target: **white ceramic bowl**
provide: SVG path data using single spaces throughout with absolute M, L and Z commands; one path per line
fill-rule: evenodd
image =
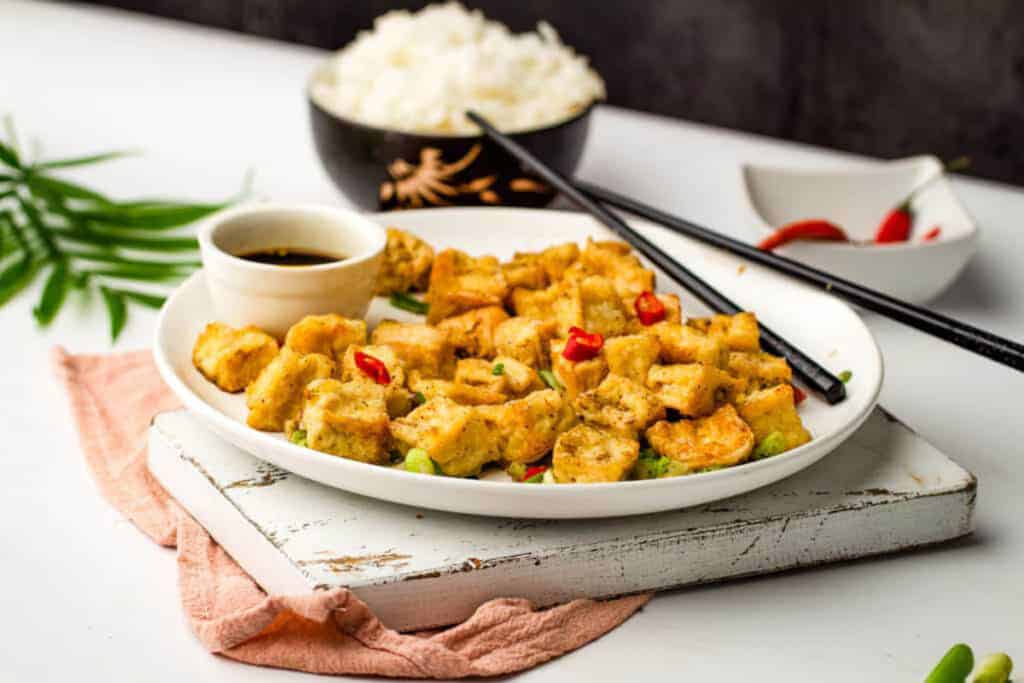
M 254 204 L 231 208 L 213 215 L 200 226 L 198 236 L 206 282 L 217 319 L 234 326 L 253 325 L 282 338 L 289 327 L 306 315 L 336 312 L 350 318 L 364 318 L 373 297 L 374 284 L 386 242 L 386 232 L 374 221 L 354 211 L 319 205 Z M 284 267 L 245 260 L 234 256 L 270 248 L 302 249 L 345 256 L 343 260 L 314 266 Z
M 871 243 L 880 221 L 916 187 L 933 175 L 942 173 L 942 164 L 933 156 L 922 156 L 889 162 L 859 164 L 827 170 L 785 168 L 746 164 L 740 168 L 751 221 L 759 240 L 781 226 L 803 219 L 824 218 L 842 227 L 853 242 L 866 243 L 795 242 L 778 249 L 781 254 L 912 303 L 921 303 L 936 297 L 954 282 L 976 250 L 977 228 L 952 191 L 949 181 L 944 176 L 920 192 L 913 205 L 915 213 L 913 232 L 908 242 L 877 245 Z M 933 226 L 940 226 L 940 236 L 932 242 L 922 238 Z

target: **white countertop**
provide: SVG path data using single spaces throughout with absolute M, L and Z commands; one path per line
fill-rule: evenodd
M 919 680 L 951 643 L 965 640 L 980 653 L 1003 648 L 1024 659 L 1024 585 L 1019 578 L 1024 552 L 1021 496 L 1024 376 L 876 316 L 866 316 L 885 354 L 888 373 L 881 403 L 978 476 L 977 534 L 962 543 L 902 555 L 660 595 L 649 607 L 601 641 L 524 675 L 523 680 L 828 680 L 833 682 Z M 61 156 L 112 148 L 143 148 L 146 156 L 87 170 L 89 181 L 119 196 L 161 195 L 216 199 L 236 192 L 247 169 L 255 168 L 259 193 L 281 200 L 344 202 L 324 175 L 311 147 L 302 86 L 320 51 L 106 10 L 0 0 L 0 112 L 14 113 L 25 140 L 38 135 L 48 153 Z M 3 589 L 0 593 L 0 680 L 181 680 L 256 681 L 299 680 L 302 674 L 250 667 L 206 654 L 185 625 L 178 601 L 174 552 L 154 546 L 100 498 L 84 468 L 64 404 L 48 369 L 48 349 L 58 343 L 76 352 L 110 350 L 100 302 L 72 299 L 50 330 L 37 331 L 31 316 L 39 286 L 0 309 L 4 370 L 0 375 L 0 406 L 5 484 L 0 500 Z M 746 236 L 736 166 L 746 159 L 784 163 L 835 160 L 835 153 L 602 106 L 596 113 L 579 175 L 730 233 Z M 1024 190 L 958 178 L 954 186 L 982 229 L 979 253 L 955 288 L 935 303 L 935 309 L 1012 338 L 1024 339 Z M 117 350 L 148 346 L 155 316 L 135 307 Z

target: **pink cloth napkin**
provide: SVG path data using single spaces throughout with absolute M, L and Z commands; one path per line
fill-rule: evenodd
M 177 548 L 180 593 L 193 632 L 208 650 L 242 662 L 319 673 L 421 678 L 449 678 L 502 675 L 525 670 L 589 643 L 626 620 L 650 599 L 648 594 L 607 601 L 579 600 L 538 612 L 526 599 L 496 599 L 483 604 L 465 623 L 437 632 L 414 636 L 387 629 L 358 597 L 342 588 L 295 596 L 268 596 L 167 493 L 149 472 L 146 463 L 146 430 L 154 414 L 180 406 L 161 380 L 147 350 L 113 355 L 75 356 L 58 347 L 53 352 L 54 369 L 67 391 L 86 461 L 103 496 L 159 545 Z

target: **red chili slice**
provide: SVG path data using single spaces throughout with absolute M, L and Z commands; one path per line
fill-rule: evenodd
M 663 303 L 650 291 L 645 291 L 636 298 L 634 305 L 638 318 L 642 325 L 649 326 L 666 319 L 666 309 Z
M 913 217 L 909 207 L 902 205 L 888 213 L 878 228 L 875 237 L 875 243 L 891 243 L 907 241 L 910 235 Z
M 807 399 L 807 394 L 799 387 L 795 385 L 792 385 L 794 396 L 794 404 L 799 405 Z
M 584 330 L 575 326 L 570 328 L 569 335 L 562 353 L 563 357 L 571 361 L 578 362 L 593 359 L 599 354 L 603 346 L 604 338 L 600 333 L 588 333 Z
M 941 233 L 941 229 L 939 226 L 935 226 L 923 235 L 923 241 L 933 241 L 939 237 Z
M 390 375 L 384 363 L 378 359 L 362 352 L 356 351 L 354 355 L 356 366 L 365 374 L 372 379 L 378 384 L 383 385 L 389 384 L 391 380 Z
M 843 230 L 830 222 L 820 219 L 812 219 L 792 223 L 781 227 L 758 244 L 758 248 L 765 251 L 771 251 L 790 242 L 798 240 L 818 240 L 847 242 L 848 238 Z
M 527 482 L 534 478 L 534 477 L 541 476 L 549 469 L 548 466 L 535 466 L 528 468 L 520 481 L 523 482 Z

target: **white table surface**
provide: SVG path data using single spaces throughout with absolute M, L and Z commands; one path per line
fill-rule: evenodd
M 1024 532 L 1021 497 L 1024 376 L 878 317 L 866 316 L 888 363 L 882 403 L 980 477 L 976 535 L 963 543 L 916 553 L 660 595 L 648 608 L 599 642 L 524 675 L 523 680 L 602 680 L 915 681 L 953 641 L 967 641 L 983 652 L 1005 648 L 1024 660 Z M 257 169 L 257 190 L 278 200 L 344 202 L 322 172 L 311 145 L 303 95 L 304 80 L 323 52 L 108 10 L 0 0 L 0 111 L 13 112 L 26 138 L 39 136 L 50 155 L 66 155 L 116 147 L 143 147 L 146 156 L 86 171 L 93 184 L 125 197 L 156 194 L 215 199 L 236 191 L 247 168 Z M 0 424 L 5 485 L 1 500 L 0 680 L 180 680 L 265 681 L 299 680 L 302 674 L 250 667 L 208 655 L 189 632 L 179 606 L 173 553 L 149 542 L 98 496 L 81 460 L 66 408 L 49 371 L 48 350 L 57 343 L 77 352 L 110 350 L 99 301 L 87 306 L 73 299 L 50 330 L 37 330 L 30 315 L 39 287 L 0 309 L 4 368 L 0 376 Z M 746 235 L 736 178 L 738 162 L 747 159 L 785 163 L 836 160 L 835 153 L 602 106 L 596 114 L 580 175 L 737 235 Z M 955 288 L 935 303 L 936 309 L 1013 338 L 1024 339 L 1024 191 L 998 184 L 958 179 L 954 186 L 983 230 L 979 253 Z M 155 316 L 135 308 L 117 350 L 148 346 Z

